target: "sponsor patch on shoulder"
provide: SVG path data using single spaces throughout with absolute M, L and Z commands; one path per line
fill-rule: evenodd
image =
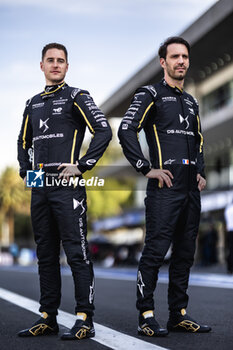
M 194 96 L 193 98 L 197 106 L 199 105 L 197 100 Z
M 191 108 L 193 104 L 193 103 L 194 102 L 190 101 L 189 97 L 185 98 L 184 99 L 184 100 L 188 106 L 189 105 Z
M 83 90 L 80 90 L 82 89 L 76 88 L 72 90 L 71 95 L 72 99 L 74 99 L 79 92 Z
M 26 107 L 28 107 L 30 105 L 32 98 L 31 98 L 27 100 L 26 103 Z
M 157 93 L 153 85 L 146 85 L 148 86 L 144 86 L 142 87 L 146 89 L 149 90 L 149 92 L 153 95 L 151 96 L 156 97 Z

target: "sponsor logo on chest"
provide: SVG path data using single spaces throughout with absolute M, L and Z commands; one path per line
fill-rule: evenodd
M 162 101 L 165 103 L 166 102 L 177 102 L 177 98 L 173 96 L 165 96 L 167 97 L 162 97 Z
M 56 107 L 58 108 L 53 108 L 52 111 L 52 115 L 61 115 L 63 110 L 63 107 Z
M 32 105 L 32 109 L 35 109 L 44 107 L 44 102 L 39 103 L 33 104 Z
M 53 105 L 55 106 L 60 105 L 64 105 L 68 100 L 69 99 L 65 99 L 61 97 L 61 98 L 57 100 L 53 100 Z

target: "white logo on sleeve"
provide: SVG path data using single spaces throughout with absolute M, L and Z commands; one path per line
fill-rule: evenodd
M 43 131 L 43 133 L 49 129 L 48 125 L 47 124 L 47 123 L 49 119 L 48 117 L 44 122 L 41 118 L 40 121 L 39 128 L 42 129 L 40 128 L 45 127 Z
M 86 161 L 87 166 L 88 165 L 92 165 L 96 163 L 96 160 L 94 159 L 90 159 Z
M 28 149 L 29 161 L 31 163 L 33 163 L 33 155 L 34 157 L 33 149 L 31 148 Z
M 144 164 L 142 160 L 138 160 L 136 164 L 136 166 L 137 168 L 141 168 Z
M 128 128 L 128 124 L 122 124 L 122 128 L 123 130 L 127 130 Z

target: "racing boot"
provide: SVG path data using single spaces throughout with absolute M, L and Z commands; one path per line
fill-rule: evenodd
M 89 316 L 85 313 L 77 313 L 77 319 L 74 325 L 68 332 L 64 333 L 61 337 L 62 340 L 81 340 L 79 339 L 94 337 L 95 335 L 95 331 L 91 316 Z
M 167 329 L 161 328 L 159 324 L 155 319 L 153 310 L 148 310 L 139 315 L 139 319 L 138 334 L 152 337 L 163 337 L 167 335 L 168 333 Z
M 49 315 L 45 312 L 42 312 L 41 317 L 39 320 L 34 323 L 32 327 L 24 330 L 21 330 L 18 334 L 19 337 L 27 337 L 43 335 L 47 335 L 56 334 L 59 332 L 59 328 L 56 319 L 56 315 Z
M 194 320 L 189 316 L 186 314 L 186 310 L 184 309 L 179 310 L 181 311 L 174 311 L 170 312 L 169 319 L 167 323 L 167 327 L 168 331 L 179 332 L 200 333 L 206 333 L 211 331 L 211 327 L 210 327 L 206 325 L 202 325 Z

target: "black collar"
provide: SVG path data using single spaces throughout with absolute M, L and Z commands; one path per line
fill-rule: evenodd
M 166 82 L 165 79 L 162 79 L 162 83 L 165 87 L 166 86 L 176 93 L 181 94 L 183 94 L 184 90 L 176 86 L 171 85 Z
M 63 83 L 55 85 L 49 85 L 45 86 L 44 92 L 40 95 L 42 96 L 46 96 L 54 93 L 59 90 L 65 86 L 67 86 L 67 85 L 64 81 Z

